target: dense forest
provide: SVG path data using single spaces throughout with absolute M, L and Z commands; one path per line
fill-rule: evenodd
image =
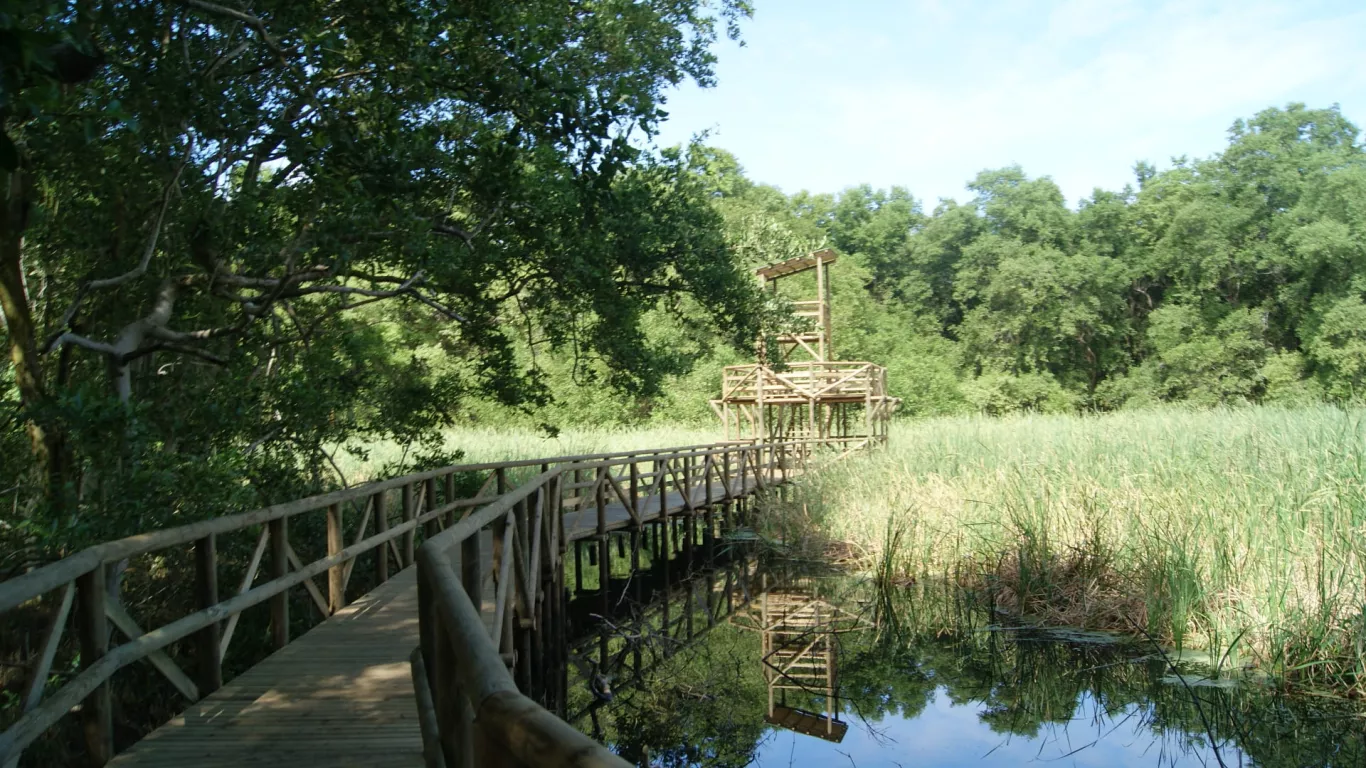
M 942 200 L 930 211 L 906 189 L 875 190 L 862 185 L 834 194 L 784 193 L 746 178 L 736 158 L 719 149 L 695 148 L 697 168 L 724 219 L 731 248 L 746 265 L 830 246 L 844 257 L 834 271 L 836 353 L 842 359 L 866 359 L 889 365 L 894 393 L 905 399 L 904 414 L 1115 409 L 1175 402 L 1199 405 L 1353 400 L 1362 395 L 1366 377 L 1366 161 L 1358 129 L 1335 107 L 1315 110 L 1293 103 L 1233 124 L 1225 151 L 1206 159 L 1175 158 L 1165 171 L 1138 161 L 1133 184 L 1118 191 L 1096 190 L 1073 209 L 1048 176 L 1032 178 L 1019 166 L 984 171 L 968 182 L 969 200 Z M 717 352 L 692 376 L 673 383 L 670 399 L 643 410 L 660 418 L 706 418 L 705 397 L 715 396 L 717 366 L 734 358 L 727 350 Z M 557 391 L 567 406 L 555 410 L 563 420 L 599 420 L 634 411 L 616 408 L 564 377 Z

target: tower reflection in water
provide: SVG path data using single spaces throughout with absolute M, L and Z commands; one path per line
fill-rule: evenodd
M 767 688 L 767 713 L 764 719 L 770 724 L 837 743 L 843 741 L 849 725 L 840 719 L 841 711 L 838 680 L 839 635 L 862 628 L 863 620 L 821 597 L 818 581 L 802 579 L 770 589 L 765 575 L 761 594 L 741 612 L 731 618 L 732 624 L 761 633 L 760 661 Z

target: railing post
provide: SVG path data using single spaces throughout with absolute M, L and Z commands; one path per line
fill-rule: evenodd
M 382 534 L 388 531 L 387 506 L 387 492 L 381 491 L 374 494 L 373 499 L 373 506 L 376 524 L 376 535 Z M 382 584 L 388 580 L 389 572 L 389 541 L 375 548 L 375 563 L 377 583 Z
M 731 473 L 731 450 L 728 446 L 723 452 L 723 459 L 724 497 L 727 501 L 733 498 L 733 491 L 734 479 Z
M 343 521 L 341 503 L 334 503 L 327 508 L 326 516 L 327 526 L 326 536 L 328 557 L 336 556 L 345 546 L 343 540 Z M 334 615 L 345 606 L 345 563 L 340 563 L 328 569 L 328 603 L 329 615 Z
M 495 596 L 495 617 L 498 603 L 497 594 L 502 591 L 502 627 L 499 631 L 499 651 L 508 667 L 508 673 L 513 672 L 512 665 L 516 661 L 508 661 L 513 658 L 515 648 L 514 637 L 516 598 L 516 567 L 514 547 L 506 540 L 509 525 L 513 526 L 512 532 L 515 537 L 515 522 L 509 524 L 509 518 L 513 515 L 500 515 L 492 525 L 494 573 L 497 574 Z M 502 579 L 505 558 L 510 561 L 506 584 Z
M 713 496 L 712 489 L 712 470 L 714 466 L 713 455 L 709 450 L 703 457 L 702 467 L 704 491 L 704 504 L 709 508 L 712 503 Z
M 287 576 L 289 565 L 288 561 L 287 518 L 282 517 L 269 521 L 270 573 L 272 579 L 281 579 Z M 286 646 L 289 641 L 289 622 L 288 589 L 270 598 L 271 631 L 273 644 L 277 650 Z
M 455 473 L 452 472 L 445 475 L 444 480 L 444 496 L 443 503 L 449 504 L 455 501 L 456 490 L 455 489 Z M 445 515 L 444 520 L 444 524 L 446 528 L 452 527 L 456 521 L 456 509 L 451 509 Z
M 513 565 L 514 572 L 512 582 L 509 586 L 512 592 L 508 613 L 515 617 L 512 623 L 514 644 L 518 661 L 514 669 L 518 690 L 530 696 L 532 675 L 531 640 L 530 635 L 535 615 L 529 592 L 531 579 L 536 578 L 536 574 L 530 573 L 531 534 L 529 527 L 529 505 L 526 497 L 515 503 L 513 517 L 513 551 L 507 554 L 518 559 Z M 527 584 L 518 585 L 517 574 L 527 570 Z M 517 610 L 519 603 L 525 604 L 526 613 Z M 522 601 L 515 599 L 518 591 L 522 592 Z
M 696 457 L 691 455 L 684 456 L 683 473 L 683 480 L 685 488 L 687 500 L 687 507 L 691 508 L 693 500 L 692 493 L 695 484 L 696 464 Z
M 424 501 L 419 512 L 424 514 L 433 510 L 439 506 L 436 501 L 436 478 L 430 478 L 425 481 L 425 488 Z M 432 539 L 441 531 L 438 522 L 434 516 L 424 524 L 424 539 Z
M 482 567 L 482 550 L 481 533 L 475 532 L 460 543 L 460 560 L 458 570 L 462 584 L 474 607 L 477 612 L 482 612 L 483 608 L 482 585 L 483 578 Z
M 196 633 L 195 646 L 198 671 L 196 683 L 201 695 L 208 695 L 223 685 L 221 664 L 220 626 L 216 621 Z M 212 534 L 195 542 L 196 578 L 196 604 L 200 610 L 216 605 L 219 599 L 218 592 L 216 537 Z
M 582 540 L 575 540 L 574 545 L 575 577 L 575 588 L 576 593 L 582 593 L 584 588 L 583 583 L 583 544 Z
M 655 482 L 658 488 L 659 508 L 659 518 L 661 526 L 666 526 L 668 518 L 668 503 L 667 499 L 668 491 L 668 460 L 666 459 L 662 468 L 659 466 L 658 455 L 656 453 L 656 459 L 654 463 L 656 468 L 656 477 Z
M 633 461 L 629 466 L 629 487 L 630 507 L 633 519 L 635 520 L 635 526 L 638 531 L 640 525 L 639 519 L 640 513 L 638 500 L 639 494 L 639 470 L 637 462 Z
M 473 715 L 465 693 L 460 687 L 456 669 L 455 652 L 448 633 L 434 604 L 435 597 L 431 574 L 423 570 L 419 562 L 418 586 L 420 634 L 421 649 L 438 726 L 438 737 L 446 768 L 473 768 L 472 737 L 471 730 Z M 462 558 L 455 563 L 457 572 L 463 572 L 466 568 Z
M 606 607 L 606 594 L 610 578 L 610 565 L 611 555 L 608 537 L 606 514 L 606 499 L 607 467 L 599 467 L 597 471 L 597 481 L 595 485 L 595 500 L 597 516 L 597 527 L 599 578 L 599 587 L 604 599 L 604 610 Z
M 404 523 L 411 523 L 416 517 L 413 483 L 405 483 L 402 487 L 402 517 Z M 402 537 L 403 543 L 403 568 L 411 566 L 415 559 L 415 549 L 416 529 L 412 528 L 405 532 Z
M 109 633 L 106 615 L 106 589 L 105 566 L 101 561 L 91 571 L 77 578 L 77 618 L 81 669 L 87 669 L 104 657 L 108 649 Z M 84 737 L 89 760 L 93 765 L 102 766 L 113 758 L 112 703 L 109 682 L 98 685 L 84 700 L 81 709 Z

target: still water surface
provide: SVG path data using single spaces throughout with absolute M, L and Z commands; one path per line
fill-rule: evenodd
M 585 675 L 573 685 L 572 720 L 633 763 L 668 766 L 753 766 L 802 768 L 896 766 L 1250 766 L 1366 765 L 1366 718 L 1341 703 L 1315 699 L 1286 700 L 1256 683 L 1231 681 L 1205 667 L 1179 664 L 1180 678 L 1160 651 L 1095 633 L 1011 628 L 926 588 L 879 594 L 867 583 L 844 576 L 794 577 L 744 565 L 741 572 L 721 567 L 674 591 L 667 620 L 659 606 L 637 614 L 634 623 L 615 619 L 580 656 Z M 612 687 L 611 699 L 592 693 L 587 679 L 600 674 Z

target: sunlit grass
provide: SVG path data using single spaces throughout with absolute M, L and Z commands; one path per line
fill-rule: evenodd
M 444 449 L 464 453 L 459 462 L 472 464 L 590 454 L 638 449 L 679 447 L 717 442 L 723 438 L 719 425 L 715 430 L 680 426 L 652 426 L 635 428 L 566 429 L 553 436 L 536 430 L 468 427 L 446 431 Z M 403 447 L 392 443 L 372 443 L 364 446 L 364 454 L 359 455 L 343 450 L 336 451 L 336 463 L 350 484 L 379 477 L 385 468 L 399 463 L 405 456 Z
M 1226 665 L 1254 664 L 1291 681 L 1362 690 L 1366 676 L 1366 410 L 1310 409 L 1166 410 L 1093 416 L 960 417 L 897 423 L 887 451 L 854 457 L 802 482 L 797 499 L 808 503 L 773 513 L 800 514 L 799 528 L 815 524 L 829 538 L 848 543 L 857 557 L 886 581 L 930 578 L 956 580 L 1005 610 L 1047 622 L 1146 632 L 1175 645 L 1208 649 Z M 567 430 L 554 437 L 528 430 L 462 429 L 448 432 L 446 448 L 462 450 L 470 463 L 701 444 L 719 440 L 719 431 L 680 427 Z M 396 445 L 372 445 L 365 460 L 340 454 L 337 461 L 352 482 L 370 478 L 403 454 Z
M 1013 613 L 1047 621 L 1147 632 L 1177 645 L 1208 648 L 1227 664 L 1253 663 L 1289 681 L 1361 690 L 1366 673 L 1366 410 L 1310 409 L 1171 410 L 1092 416 L 938 419 L 897 425 L 887 451 L 855 459 L 805 482 L 811 515 L 831 537 L 851 543 L 871 568 L 905 577 L 955 579 Z

